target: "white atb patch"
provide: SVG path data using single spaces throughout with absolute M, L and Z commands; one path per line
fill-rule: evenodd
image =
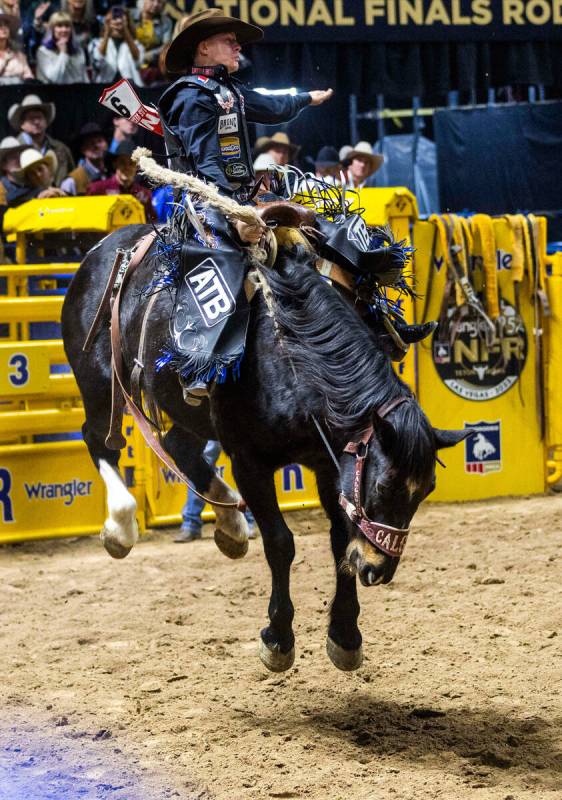
M 236 304 L 231 292 L 215 261 L 211 258 L 207 258 L 193 269 L 185 276 L 185 280 L 192 294 L 205 325 L 210 328 L 219 323 L 234 312 L 236 308 Z
M 347 236 L 349 241 L 354 243 L 361 251 L 365 252 L 369 250 L 370 240 L 370 236 L 365 222 L 361 216 L 355 215 L 348 227 L 347 232 Z
M 218 135 L 225 134 L 234 133 L 238 132 L 238 117 L 236 113 L 224 115 L 219 117 L 218 124 Z

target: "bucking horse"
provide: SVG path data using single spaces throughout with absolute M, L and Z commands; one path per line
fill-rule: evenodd
M 85 411 L 84 440 L 107 489 L 108 515 L 100 536 L 110 555 L 122 559 L 137 541 L 136 503 L 118 472 L 120 433 L 106 444 L 116 404 L 111 401 L 117 390 L 113 367 L 116 362 L 125 395 L 142 394 L 152 425 L 155 413 L 163 413 L 170 421 L 160 445 L 177 468 L 214 506 L 216 514 L 215 542 L 231 558 L 243 557 L 249 545 L 241 497 L 218 476 L 202 455 L 207 439 L 218 439 L 229 457 L 237 487 L 257 520 L 272 578 L 268 625 L 261 632 L 259 657 L 270 671 L 286 671 L 294 662 L 293 606 L 290 595 L 290 569 L 295 553 L 293 536 L 278 506 L 273 473 L 289 463 L 300 463 L 314 472 L 320 500 L 330 522 L 331 545 L 336 569 L 336 585 L 327 635 L 327 653 L 336 667 L 343 670 L 357 669 L 362 661 L 362 638 L 357 622 L 359 611 L 355 576 L 366 586 L 390 583 L 395 574 L 414 514 L 422 500 L 434 489 L 437 451 L 458 443 L 466 434 L 461 431 L 445 431 L 432 427 L 412 393 L 397 375 L 367 320 L 314 269 L 313 255 L 305 249 L 279 249 L 274 268 L 260 270 L 261 280 L 251 302 L 245 350 L 237 378 L 214 383 L 209 396 L 198 408 L 186 404 L 176 370 L 161 359 L 169 341 L 176 289 L 172 286 L 148 296 L 145 288 L 153 282 L 158 235 L 149 225 L 129 225 L 109 235 L 86 255 L 66 294 L 62 318 L 64 345 L 82 396 Z M 146 253 L 119 288 L 118 307 L 110 329 L 111 312 L 104 302 L 117 252 L 132 251 L 140 241 L 147 242 Z M 83 345 L 101 307 L 100 325 L 88 348 Z

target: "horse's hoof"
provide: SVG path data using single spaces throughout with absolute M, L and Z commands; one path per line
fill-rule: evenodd
M 272 672 L 282 672 L 291 668 L 295 659 L 295 650 L 293 646 L 288 653 L 282 653 L 278 647 L 270 648 L 260 637 L 259 650 L 259 657 L 263 664 Z
M 226 556 L 232 559 L 238 559 L 244 557 L 248 551 L 248 547 L 249 547 L 247 538 L 239 541 L 227 536 L 221 529 L 217 528 L 214 533 L 214 540 L 219 550 Z
M 126 547 L 113 538 L 106 535 L 104 529 L 100 534 L 100 538 L 105 548 L 109 555 L 116 559 L 123 559 L 128 555 L 132 548 L 133 547 Z
M 338 645 L 328 636 L 326 642 L 326 650 L 328 655 L 334 666 L 343 671 L 352 671 L 356 670 L 361 666 L 363 659 L 363 653 L 362 646 L 354 650 L 346 650 Z

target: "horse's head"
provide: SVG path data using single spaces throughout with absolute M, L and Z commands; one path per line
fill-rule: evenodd
M 342 491 L 340 502 L 349 517 L 351 534 L 343 567 L 357 573 L 363 585 L 367 586 L 388 583 L 392 580 L 405 545 L 411 521 L 419 505 L 435 488 L 435 468 L 438 449 L 455 445 L 467 436 L 468 431 L 443 431 L 432 427 L 415 400 L 408 396 L 403 396 L 385 404 L 373 413 L 372 424 L 359 441 L 348 442 L 341 460 L 341 479 Z

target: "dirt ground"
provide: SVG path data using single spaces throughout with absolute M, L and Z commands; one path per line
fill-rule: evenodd
M 68 800 L 98 798 L 115 800 L 305 798 L 317 800 L 464 800 L 562 799 L 561 710 L 561 591 L 562 495 L 462 505 L 426 506 L 418 513 L 405 557 L 391 586 L 360 589 L 366 662 L 356 674 L 338 673 L 324 652 L 327 616 L 334 580 L 325 523 L 320 510 L 289 515 L 298 548 L 292 576 L 297 655 L 294 669 L 282 675 L 269 674 L 257 659 L 257 636 L 266 619 L 269 576 L 259 539 L 244 560 L 231 563 L 216 550 L 207 526 L 205 540 L 187 545 L 172 544 L 169 531 L 147 536 L 124 562 L 111 561 L 96 538 L 0 547 L 0 669 L 0 799 L 5 800 Z

